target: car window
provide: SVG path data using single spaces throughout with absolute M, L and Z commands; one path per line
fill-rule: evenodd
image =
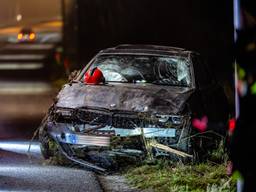
M 102 71 L 106 81 L 109 82 L 116 82 L 139 83 L 137 82 L 151 83 L 163 85 L 185 86 L 187 87 L 191 86 L 191 81 L 190 62 L 186 58 L 180 57 L 158 56 L 136 55 L 103 55 L 98 57 L 97 57 L 90 67 L 89 70 L 95 67 L 97 67 Z

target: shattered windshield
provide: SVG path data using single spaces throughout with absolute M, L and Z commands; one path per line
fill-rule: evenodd
M 139 83 L 150 83 L 162 85 L 182 86 L 189 87 L 191 84 L 191 76 L 189 64 L 188 60 L 182 57 L 157 56 L 139 55 L 102 55 L 95 59 L 93 63 L 90 67 L 90 69 L 97 67 L 102 71 L 105 78 L 106 82 L 116 82 Z

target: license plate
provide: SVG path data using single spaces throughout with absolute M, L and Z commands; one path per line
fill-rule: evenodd
M 101 129 L 98 130 L 111 131 L 115 131 L 115 134 L 118 136 L 124 137 L 131 136 L 136 136 L 144 134 L 144 135 L 146 138 L 163 137 L 176 137 L 176 129 L 172 128 L 141 128 L 129 129 L 115 128 L 109 127 L 105 127 Z
M 65 137 L 64 142 L 66 143 L 80 145 L 98 146 L 109 146 L 110 144 L 110 137 L 98 136 L 88 135 L 72 134 L 68 133 L 64 135 L 66 136 Z

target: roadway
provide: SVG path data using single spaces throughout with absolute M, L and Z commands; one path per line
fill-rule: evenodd
M 29 154 L 28 152 L 30 141 L 41 120 L 46 113 L 58 91 L 58 89 L 53 88 L 51 80 L 51 67 L 54 63 L 50 56 L 61 38 L 60 27 L 58 29 L 58 22 L 46 23 L 41 23 L 34 26 L 37 36 L 36 42 L 32 43 L 21 43 L 17 42 L 16 37 L 20 27 L 1 28 L 0 31 L 0 134 L 0 191 L 69 191 L 102 191 L 96 176 L 94 173 L 85 170 L 73 168 L 69 168 L 47 165 L 41 155 L 39 144 L 35 139 L 32 143 Z

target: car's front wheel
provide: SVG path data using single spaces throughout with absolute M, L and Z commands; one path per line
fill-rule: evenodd
M 41 129 L 40 127 L 39 134 L 39 139 L 41 152 L 44 158 L 47 159 L 48 159 L 54 156 L 54 152 L 51 150 L 53 150 L 51 145 L 52 142 L 54 142 L 50 137 L 48 133 L 47 132 L 43 126 Z
M 58 145 L 50 135 L 48 134 L 47 129 L 46 127 L 41 127 L 39 131 L 39 137 L 40 147 L 42 155 L 46 160 L 50 160 L 50 163 L 53 164 L 66 165 L 70 164 L 70 161 L 64 156 L 60 150 Z

